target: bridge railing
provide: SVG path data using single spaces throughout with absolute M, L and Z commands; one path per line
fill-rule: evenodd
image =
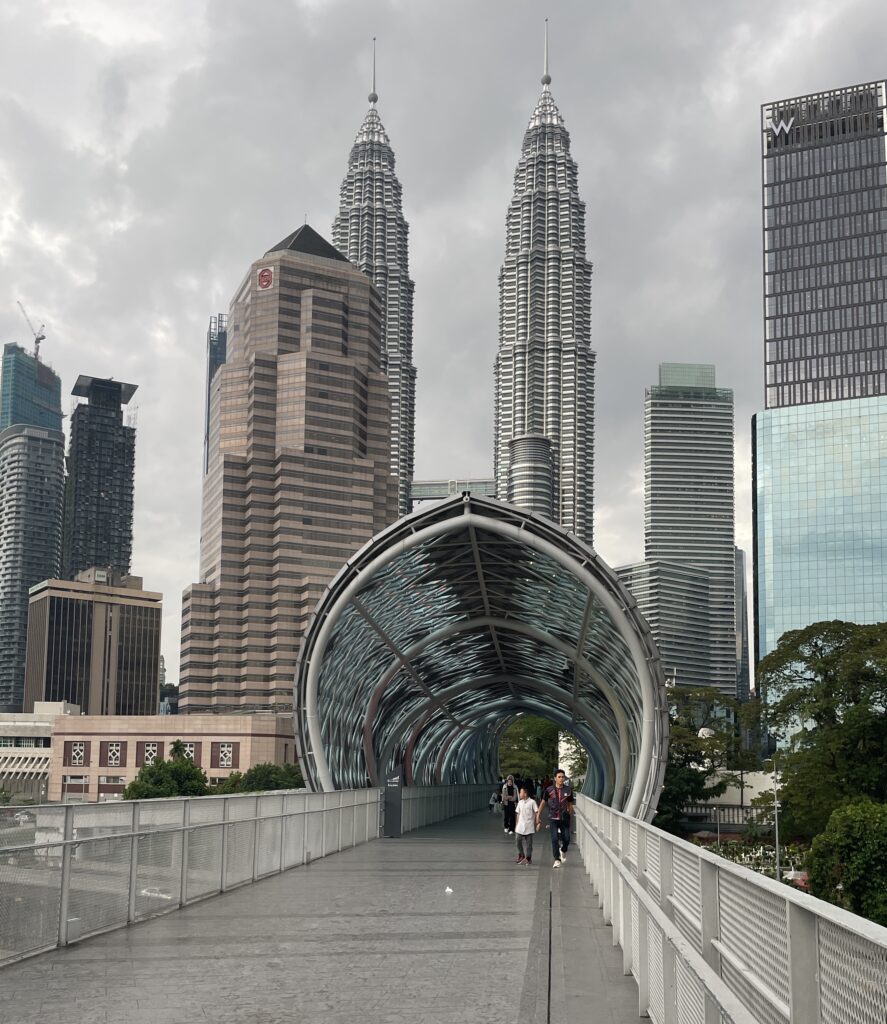
M 465 813 L 486 808 L 490 795 L 494 786 L 490 784 L 481 785 L 453 785 L 425 787 L 404 787 L 402 791 L 402 833 L 406 833 L 430 824 Z
M 621 946 L 625 973 L 633 975 L 638 985 L 639 1013 L 659 1024 L 881 1024 L 887 1019 L 887 929 L 726 860 L 581 795 L 577 799 L 576 831 L 586 869 L 601 903 L 605 921 L 612 925 L 614 945 Z
M 315 794 L 297 791 L 221 797 L 180 798 L 96 804 L 47 805 L 22 809 L 33 821 L 0 834 L 0 964 L 138 921 L 377 838 L 380 812 L 380 789 L 366 789 Z M 30 838 L 16 843 L 17 832 Z

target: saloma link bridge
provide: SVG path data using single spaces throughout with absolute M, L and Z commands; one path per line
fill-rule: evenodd
M 660 1024 L 883 1024 L 887 1018 L 887 930 L 709 853 L 649 825 L 661 787 L 668 739 L 664 683 L 655 644 L 630 595 L 591 549 L 549 521 L 496 501 L 465 494 L 408 516 L 372 540 L 345 565 L 320 601 L 305 638 L 296 678 L 296 739 L 310 792 L 39 807 L 33 844 L 0 848 L 0 960 L 6 963 L 0 1021 L 70 1021 L 72 993 L 82 1020 L 295 1020 L 320 997 L 328 1019 L 517 1022 L 630 1021 L 644 1016 Z M 542 715 L 577 736 L 589 752 L 589 770 L 577 802 L 574 830 L 579 849 L 559 872 L 551 870 L 541 832 L 532 869 L 516 869 L 510 839 L 485 808 L 497 774 L 497 748 L 503 729 L 523 712 Z M 121 938 L 112 930 L 144 920 Z

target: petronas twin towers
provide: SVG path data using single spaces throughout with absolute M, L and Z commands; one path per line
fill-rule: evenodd
M 591 347 L 591 265 L 585 251 L 585 206 L 579 196 L 577 166 L 570 153 L 570 138 L 550 90 L 546 41 L 544 85 L 526 131 L 514 179 L 514 194 L 507 213 L 505 258 L 499 276 L 499 344 L 495 367 L 495 423 L 494 468 L 499 498 L 530 509 L 556 521 L 588 543 L 593 542 L 593 440 L 595 355 Z M 368 110 L 355 141 L 340 192 L 340 207 L 333 226 L 333 244 L 371 279 L 382 299 L 384 344 L 392 413 L 391 473 L 397 477 L 400 514 L 410 511 L 410 488 L 413 475 L 416 371 L 412 363 L 413 282 L 408 271 L 408 227 L 402 210 L 402 189 L 395 173 L 395 158 L 377 110 L 375 82 Z

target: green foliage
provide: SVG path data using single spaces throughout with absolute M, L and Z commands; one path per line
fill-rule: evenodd
M 865 795 L 882 804 L 887 798 L 887 622 L 865 626 L 836 621 L 816 623 L 804 629 L 785 633 L 774 651 L 760 662 L 758 679 L 768 699 L 767 720 L 771 733 L 791 736 L 792 747 L 780 756 L 780 795 L 785 833 L 810 839 L 823 831 L 836 808 L 849 799 Z
M 294 764 L 284 764 L 262 763 L 253 766 L 244 773 L 234 772 L 221 784 L 212 791 L 223 795 L 230 794 L 304 788 L 304 781 L 300 767 Z
M 152 763 L 143 765 L 135 779 L 126 788 L 122 797 L 127 800 L 146 799 L 181 796 L 205 796 L 209 791 L 206 774 L 185 753 L 184 742 L 177 740 L 170 745 L 170 760 L 156 760 Z
M 732 778 L 726 774 L 729 768 L 745 760 L 731 716 L 736 710 L 736 702 L 727 701 L 715 688 L 676 687 L 669 689 L 670 713 L 670 729 L 669 748 L 663 787 L 659 800 L 654 825 L 672 833 L 681 833 L 685 806 L 723 794 Z
M 887 805 L 864 798 L 844 805 L 832 811 L 825 831 L 814 839 L 807 863 L 810 889 L 814 895 L 866 917 L 879 924 L 887 926 Z
M 501 739 L 499 749 L 500 772 L 505 776 L 509 774 L 524 778 L 540 778 L 552 774 L 557 766 L 558 746 L 558 728 L 555 724 L 535 716 L 521 715 L 507 728 Z
M 0 805 L 5 805 L 9 804 L 12 798 L 12 793 L 4 789 L 0 789 Z
M 586 750 L 575 736 L 569 733 L 561 733 L 560 738 L 562 749 L 560 766 L 564 768 L 569 778 L 575 780 L 586 775 L 588 766 L 588 755 Z

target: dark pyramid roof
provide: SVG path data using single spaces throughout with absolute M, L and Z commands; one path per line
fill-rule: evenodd
M 283 250 L 298 252 L 313 256 L 345 262 L 349 262 L 347 258 L 306 223 L 266 252 L 265 256 Z

